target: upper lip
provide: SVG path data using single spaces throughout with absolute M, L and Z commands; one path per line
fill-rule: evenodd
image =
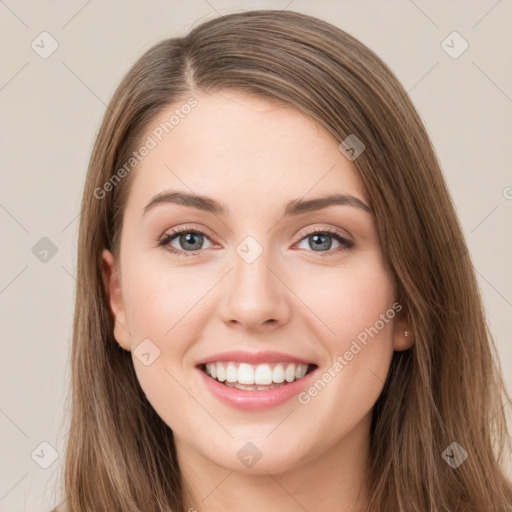
M 270 351 L 253 352 L 239 351 L 229 351 L 212 355 L 201 360 L 197 364 L 198 367 L 207 363 L 211 363 L 223 361 L 242 362 L 253 364 L 287 362 L 301 364 L 315 364 L 302 358 L 280 352 Z

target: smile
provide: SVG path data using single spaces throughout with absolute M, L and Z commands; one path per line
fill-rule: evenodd
M 260 391 L 272 389 L 294 382 L 301 379 L 309 372 L 313 369 L 315 365 L 298 363 L 286 362 L 255 364 L 231 361 L 221 361 L 203 364 L 201 368 L 207 375 L 218 382 L 230 387 L 243 390 L 258 390 Z

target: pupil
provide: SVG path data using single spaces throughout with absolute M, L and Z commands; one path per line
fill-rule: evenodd
M 199 249 L 201 244 L 202 235 L 194 233 L 186 233 L 188 234 L 182 236 L 182 245 L 185 246 L 184 242 L 194 245 L 194 238 L 200 240 L 196 242 L 197 247 L 192 247 L 192 249 Z
M 328 249 L 331 247 L 332 241 L 330 240 L 331 236 L 324 234 L 316 234 L 311 237 L 314 241 L 314 247 L 313 245 L 314 250 L 323 249 Z M 318 243 L 318 241 L 323 238 L 325 240 Z

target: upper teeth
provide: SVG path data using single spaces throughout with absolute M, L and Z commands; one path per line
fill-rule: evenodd
M 282 383 L 286 380 L 289 383 L 301 378 L 307 373 L 308 368 L 308 364 L 285 363 L 252 365 L 247 363 L 225 362 L 206 363 L 206 373 L 221 382 L 227 381 L 231 383 L 237 382 L 241 384 L 247 384 L 268 385 L 272 383 Z

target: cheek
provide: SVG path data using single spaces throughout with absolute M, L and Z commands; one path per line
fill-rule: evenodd
M 126 297 L 125 304 L 131 330 L 132 336 L 154 338 L 156 343 L 162 348 L 175 350 L 180 348 L 175 342 L 178 337 L 185 340 L 194 334 L 190 330 L 190 325 L 197 325 L 198 314 L 202 308 L 201 299 L 211 287 L 211 279 L 199 277 L 197 270 L 170 268 L 169 264 L 165 265 L 153 263 L 150 265 L 133 261 L 128 269 L 132 277 L 129 282 L 123 283 L 123 293 Z M 179 334 L 185 330 L 189 333 L 185 338 Z
M 153 262 L 150 266 L 142 261 L 137 262 L 134 257 L 126 266 L 126 274 L 131 278 L 123 283 L 123 294 L 126 298 L 125 304 L 132 344 L 132 359 L 139 383 L 149 402 L 168 425 L 179 425 L 186 416 L 195 414 L 202 415 L 198 405 L 193 401 L 185 388 L 190 387 L 184 376 L 183 369 L 188 361 L 186 357 L 188 348 L 199 338 L 202 329 L 201 318 L 202 305 L 200 299 L 212 285 L 186 271 L 166 268 Z
M 316 265 L 284 271 L 286 281 L 293 283 L 293 293 L 290 297 L 290 320 L 297 325 L 305 324 L 313 339 L 317 338 L 332 357 L 348 351 L 353 340 L 358 340 L 362 343 L 378 339 L 380 343 L 373 343 L 374 349 L 365 351 L 368 358 L 373 353 L 378 358 L 377 344 L 384 351 L 391 346 L 392 321 L 384 322 L 380 320 L 392 306 L 394 299 L 394 290 L 390 275 L 377 253 L 368 252 L 357 258 L 356 264 L 340 264 L 338 268 Z M 218 282 L 222 272 L 207 265 L 176 268 L 169 269 L 169 263 L 162 264 L 153 262 L 149 265 L 134 258 L 126 265 L 130 279 L 123 284 L 127 313 L 134 346 L 145 338 L 153 339 L 161 350 L 176 356 L 186 353 L 187 347 L 203 335 L 202 330 L 209 321 L 209 315 L 212 311 L 212 302 L 204 300 L 208 293 L 218 296 L 212 288 Z
M 279 459 L 288 460 L 290 453 L 305 453 L 305 457 L 328 450 L 354 427 L 372 408 L 383 387 L 392 353 L 392 321 L 383 324 L 375 336 L 371 329 L 392 306 L 394 301 L 392 281 L 376 255 L 367 253 L 355 263 L 330 267 L 311 264 L 282 271 L 284 283 L 289 283 L 292 291 L 280 296 L 289 303 L 289 335 L 305 334 L 311 343 L 315 343 L 322 358 L 322 372 L 331 374 L 317 386 L 300 401 L 294 398 L 291 407 L 297 412 L 269 439 L 267 427 L 261 429 L 261 443 Z M 207 412 L 209 402 L 204 402 L 206 409 L 187 392 L 194 383 L 188 380 L 189 349 L 207 332 L 209 323 L 215 314 L 215 301 L 225 295 L 221 278 L 225 270 L 204 265 L 170 269 L 159 264 L 144 265 L 142 261 L 126 268 L 132 279 L 126 282 L 127 310 L 134 347 L 143 338 L 152 338 L 161 350 L 160 355 L 151 365 L 145 366 L 134 358 L 134 365 L 140 385 L 155 410 L 177 434 L 202 448 L 213 457 L 228 457 L 215 451 L 214 447 L 226 445 L 225 433 Z M 231 431 L 245 435 L 258 436 L 258 425 L 241 426 L 239 421 L 224 419 Z M 318 425 L 318 437 L 311 437 L 310 418 Z M 366 333 L 366 345 L 361 341 Z M 333 366 L 339 356 L 338 367 Z M 358 348 L 352 343 L 358 341 Z
M 358 337 L 364 338 L 364 333 L 377 323 L 380 338 L 390 338 L 394 310 L 389 311 L 394 302 L 394 286 L 389 272 L 376 255 L 368 254 L 354 265 L 341 266 L 337 269 L 323 268 L 314 272 L 314 279 L 310 279 L 306 273 L 298 274 L 305 276 L 298 281 L 297 296 L 302 297 L 308 308 L 301 310 L 313 312 L 317 323 L 321 326 L 321 338 L 329 347 L 331 352 L 342 350 L 346 347 L 347 342 Z M 381 315 L 388 316 L 383 323 Z
M 304 393 L 299 401 L 314 415 L 329 423 L 335 432 L 345 432 L 349 425 L 355 423 L 370 411 L 382 390 L 388 373 L 393 351 L 393 324 L 398 308 L 395 302 L 393 282 L 385 266 L 376 259 L 369 258 L 364 264 L 340 269 L 335 278 L 330 273 L 329 279 L 314 279 L 318 289 L 322 288 L 323 293 L 309 294 L 311 307 L 322 321 L 317 333 L 328 353 L 329 360 L 322 369 L 316 382 Z M 324 416 L 326 411 L 336 410 L 339 414 Z

